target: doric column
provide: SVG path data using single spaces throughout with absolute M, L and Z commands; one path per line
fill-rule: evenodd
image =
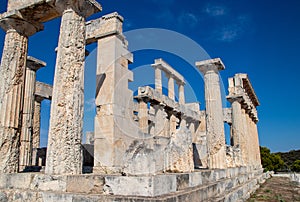
M 32 147 L 35 148 L 39 148 L 40 146 L 40 132 L 41 114 L 41 103 L 43 100 L 43 98 L 36 96 L 34 104 L 34 108 L 33 123 L 33 128 L 32 143 Z
M 25 80 L 25 73 L 28 41 L 28 37 L 35 33 L 38 29 L 28 22 L 21 19 L 16 19 L 8 13 L 5 13 L 0 20 L 0 26 L 6 31 L 6 35 L 4 45 L 1 63 L 0 74 L 0 143 L 0 172 L 7 173 L 13 173 L 18 172 L 19 153 L 21 126 L 22 118 L 21 114 L 23 106 L 23 99 Z
M 184 87 L 184 83 L 180 82 L 177 82 L 178 86 L 179 98 L 179 103 L 181 104 L 185 104 L 185 100 Z
M 256 159 L 255 165 L 259 166 L 260 168 L 261 166 L 261 159 L 260 155 L 259 140 L 258 131 L 256 122 L 251 123 L 253 124 L 252 128 L 253 127 L 255 144 L 255 161 Z
M 144 133 L 148 133 L 149 132 L 148 129 L 148 111 L 147 102 L 142 99 L 139 102 L 139 110 L 138 114 L 139 120 L 139 126 L 140 130 Z
M 219 74 L 219 70 L 223 70 L 225 68 L 221 60 L 218 58 L 216 59 L 209 60 L 198 62 L 196 62 L 196 65 L 201 72 L 202 72 L 204 76 L 205 90 L 206 114 L 206 122 L 207 134 L 209 157 L 209 168 L 226 168 L 226 154 L 224 129 L 223 116 L 222 104 L 221 95 Z
M 239 159 L 239 162 L 243 165 L 245 165 L 243 161 L 242 156 L 245 156 L 244 151 L 247 150 L 245 139 L 245 132 L 243 122 L 243 116 L 241 103 L 243 99 L 242 96 L 232 96 L 226 98 L 231 102 L 232 112 L 232 119 L 231 132 L 232 146 L 234 146 L 240 148 L 241 156 L 240 154 L 241 159 Z
M 245 140 L 245 147 L 241 148 L 241 151 L 243 148 L 242 156 L 244 164 L 245 165 L 247 166 L 250 165 L 249 148 L 249 147 L 251 143 L 249 141 L 248 125 L 247 120 L 247 114 L 245 109 L 243 107 L 242 110 L 242 114 L 243 130 L 243 136 Z
M 27 57 L 26 68 L 26 76 L 25 83 L 24 100 L 22 120 L 22 125 L 20 141 L 20 149 L 19 170 L 22 171 L 27 166 L 31 166 L 32 154 L 32 149 L 33 121 L 34 97 L 36 78 L 36 71 L 40 68 L 45 66 L 46 64 L 43 62 L 36 59 L 32 57 Z
M 45 99 L 39 96 L 35 96 L 34 106 L 33 121 L 32 140 L 32 161 L 31 165 L 36 166 L 40 165 L 39 164 L 39 161 L 37 157 L 37 151 L 39 147 L 40 149 L 40 130 L 41 112 L 41 102 Z
M 174 83 L 174 79 L 171 74 L 167 74 L 168 80 L 168 97 L 173 100 L 175 100 L 175 96 Z
M 86 0 L 81 0 L 77 1 L 73 0 L 56 0 L 55 6 L 61 10 L 62 16 L 55 71 L 51 109 L 51 114 L 48 139 L 46 166 L 45 173 L 50 174 L 78 174 L 82 173 L 82 159 L 81 144 L 83 125 L 84 86 L 84 71 L 85 49 L 85 18 L 94 13 L 100 11 L 100 5 L 94 1 Z
M 161 95 L 162 93 L 162 72 L 160 68 L 156 67 L 155 68 L 155 88 Z

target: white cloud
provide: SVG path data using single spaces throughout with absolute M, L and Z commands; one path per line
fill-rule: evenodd
M 251 22 L 250 18 L 247 16 L 240 16 L 235 20 L 236 21 L 232 23 L 222 27 L 220 30 L 215 33 L 217 39 L 221 41 L 228 42 L 234 41 L 240 37 L 248 30 L 250 26 L 249 25 Z
M 198 18 L 192 13 L 188 12 L 184 12 L 178 17 L 177 21 L 178 20 L 179 25 L 182 25 L 192 27 L 192 28 L 196 26 L 198 22 Z
M 219 5 L 212 5 L 210 4 L 206 6 L 205 9 L 205 13 L 206 13 L 211 16 L 222 16 L 226 14 L 227 12 L 227 8 L 223 6 Z
M 160 23 L 163 23 L 169 26 L 175 26 L 178 28 L 192 28 L 196 27 L 199 21 L 197 16 L 194 14 L 193 13 L 184 11 L 180 15 L 176 16 L 171 10 L 167 9 L 165 9 L 165 11 L 156 16 L 156 19 L 160 21 Z

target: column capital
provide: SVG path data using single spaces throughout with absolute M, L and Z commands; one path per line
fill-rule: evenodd
M 177 85 L 181 86 L 185 86 L 186 83 L 184 81 L 178 80 L 175 79 Z
M 30 68 L 31 70 L 36 71 L 40 69 L 41 68 L 46 66 L 46 63 L 31 56 L 28 56 L 27 59 L 26 63 L 26 67 Z
M 230 96 L 226 96 L 227 100 L 231 103 L 235 102 L 236 100 L 239 104 L 240 103 L 244 102 L 244 97 L 241 95 L 228 95 Z
M 31 36 L 37 32 L 41 31 L 45 28 L 44 27 L 41 23 L 29 21 L 28 20 L 23 18 L 21 13 L 19 11 L 15 10 L 1 14 L 0 17 L 0 27 L 7 32 L 10 30 L 14 30 L 23 35 L 27 37 Z
M 41 96 L 37 95 L 35 95 L 35 101 L 41 103 L 45 98 Z
M 94 14 L 95 13 L 102 11 L 102 8 L 100 4 L 95 0 L 56 0 L 55 2 L 56 10 L 60 13 L 62 13 L 69 9 L 71 9 L 73 10 L 80 15 L 86 18 Z
M 212 59 L 196 62 L 195 64 L 198 69 L 204 74 L 208 73 L 209 72 L 213 72 L 217 73 L 221 70 L 224 70 L 225 68 L 224 64 L 223 63 L 220 58 L 214 58 L 216 59 Z

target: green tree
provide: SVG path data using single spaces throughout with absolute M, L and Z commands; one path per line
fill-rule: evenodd
M 292 171 L 296 172 L 300 172 L 300 160 L 296 160 L 296 162 L 295 160 L 292 166 Z
M 276 154 L 272 154 L 268 148 L 266 147 L 260 147 L 261 158 L 261 162 L 264 169 L 264 171 L 278 171 L 284 167 L 284 162 L 281 158 L 280 155 Z

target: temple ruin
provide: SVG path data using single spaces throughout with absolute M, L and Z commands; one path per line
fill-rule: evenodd
M 231 108 L 223 108 L 222 103 L 219 71 L 223 71 L 225 66 L 220 58 L 211 59 L 203 61 L 195 61 L 195 66 L 204 77 L 205 107 L 198 103 L 187 103 L 185 99 L 185 78 L 165 61 L 161 58 L 156 59 L 152 65 L 155 76 L 155 87 L 141 85 L 136 96 L 128 87 L 128 82 L 133 81 L 133 72 L 127 67 L 133 62 L 133 54 L 128 51 L 128 42 L 122 32 L 124 18 L 117 13 L 106 14 L 100 18 L 86 22 L 86 18 L 102 10 L 101 4 L 94 0 L 8 0 L 7 12 L 0 15 L 0 25 L 6 32 L 0 70 L 0 201 L 175 201 L 244 201 L 268 176 L 261 167 L 257 124 L 258 120 L 257 109 L 259 102 L 247 74 L 237 74 L 228 79 L 229 85 L 227 99 L 231 104 Z M 27 55 L 28 38 L 43 29 L 43 23 L 61 16 L 61 22 L 53 87 L 36 80 L 36 72 L 41 68 L 47 67 L 46 63 Z M 83 146 L 84 65 L 86 54 L 85 45 L 97 42 L 97 64 L 94 131 L 88 135 L 87 147 Z M 41 102 L 45 99 L 51 100 L 50 124 L 47 150 L 40 150 L 40 121 Z M 224 122 L 230 125 L 230 145 L 225 144 Z M 163 94 L 162 81 L 165 74 L 168 81 L 168 95 Z M 178 85 L 178 100 L 175 94 Z

